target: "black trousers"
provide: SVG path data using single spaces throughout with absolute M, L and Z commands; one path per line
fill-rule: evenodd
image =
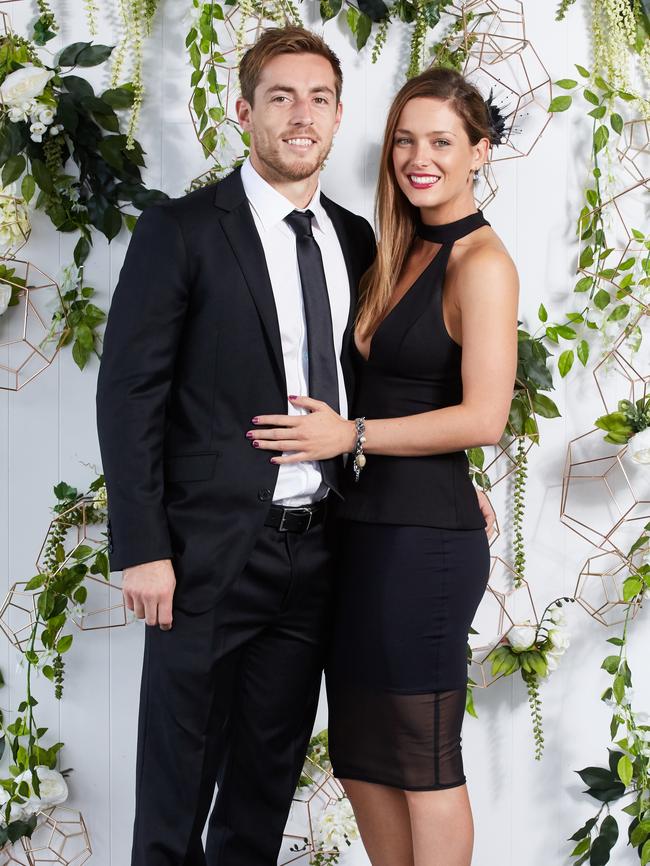
M 138 730 L 136 781 L 136 805 L 131 866 L 275 866 L 284 829 L 313 726 L 318 700 L 332 592 L 332 523 L 315 526 L 302 535 L 264 527 L 246 567 L 224 599 L 210 611 L 191 614 L 175 608 L 171 631 L 146 625 Z M 210 817 L 205 853 L 201 840 L 216 785 L 219 791 Z

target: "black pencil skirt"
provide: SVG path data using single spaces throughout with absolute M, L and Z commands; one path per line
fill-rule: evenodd
M 334 775 L 411 790 L 437 790 L 461 785 L 466 782 L 461 751 L 461 731 L 465 709 L 467 678 L 467 644 L 469 629 L 487 585 L 490 561 L 489 546 L 485 528 L 466 530 L 364 523 L 341 520 L 342 544 L 337 579 L 332 640 L 325 669 L 329 710 L 329 745 Z

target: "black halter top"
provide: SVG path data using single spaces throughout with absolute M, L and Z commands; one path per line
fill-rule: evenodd
M 458 404 L 462 401 L 461 346 L 450 337 L 444 324 L 442 303 L 444 278 L 450 253 L 455 241 L 489 223 L 480 210 L 452 222 L 436 225 L 417 223 L 416 232 L 419 237 L 441 245 L 436 255 L 374 331 L 367 360 L 355 348 L 356 384 L 351 417 L 364 416 L 368 419 L 403 417 Z M 447 453 L 415 457 L 369 455 L 358 484 L 354 482 L 349 459 L 346 472 L 345 501 L 338 506 L 340 517 L 357 521 L 463 529 L 483 528 L 486 524 L 479 508 L 476 493 L 469 476 L 469 467 L 465 450 Z

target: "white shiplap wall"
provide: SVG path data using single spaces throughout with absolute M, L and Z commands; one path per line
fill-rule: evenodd
M 546 753 L 541 764 L 534 761 L 526 694 L 520 681 L 513 678 L 476 695 L 480 721 L 467 717 L 464 730 L 465 765 L 476 824 L 474 866 L 541 866 L 568 862 L 566 838 L 594 811 L 573 770 L 605 761 L 609 715 L 598 697 L 608 679 L 599 668 L 608 634 L 578 609 L 570 609 L 573 643 L 558 672 L 543 689 Z M 95 866 L 127 866 L 130 854 L 138 693 L 144 626 L 138 622 L 125 629 L 75 635 L 75 644 L 68 657 L 64 701 L 56 703 L 49 683 L 36 682 L 39 718 L 53 737 L 65 741 L 61 767 L 72 767 L 70 804 L 82 810 L 91 832 Z M 50 369 L 18 394 L 0 392 L 0 587 L 29 578 L 50 518 L 53 485 L 62 479 L 84 490 L 99 462 L 94 416 L 96 361 L 81 374 L 65 350 Z M 534 328 L 540 299 L 555 313 L 572 308 L 569 296 L 575 264 L 573 225 L 583 179 L 584 129 L 573 112 L 555 117 L 529 157 L 497 164 L 496 175 L 501 189 L 485 213 L 511 252 L 521 275 L 521 318 Z M 528 572 L 539 611 L 557 595 L 572 593 L 579 568 L 591 550 L 558 521 L 562 472 L 567 440 L 589 429 L 599 410 L 590 374 L 579 372 L 555 392 L 563 419 L 541 422 L 543 445 L 531 452 L 526 523 Z M 398 27 L 392 32 L 380 64 L 372 67 L 367 50 L 359 57 L 344 29 L 333 21 L 323 31 L 345 64 L 344 120 L 322 182 L 327 193 L 342 204 L 371 218 L 376 167 L 385 112 L 405 68 L 406 42 Z M 145 43 L 147 96 L 138 135 L 147 153 L 147 183 L 176 196 L 206 167 L 187 112 L 189 72 L 183 49 L 188 0 L 162 1 L 152 37 Z M 589 42 L 580 4 L 563 24 L 554 21 L 555 3 L 525 1 L 527 33 L 554 80 L 572 74 L 573 61 L 589 65 Z M 43 214 L 34 214 L 32 239 L 23 254 L 55 278 L 72 257 L 74 238 L 58 235 Z M 109 246 L 98 237 L 85 271 L 107 307 L 129 239 L 125 232 Z M 647 609 L 633 623 L 631 652 L 639 709 L 650 708 L 650 684 L 643 663 L 648 631 Z M 63 29 L 53 48 L 88 38 L 82 4 L 70 0 L 52 3 Z M 0 693 L 0 705 L 10 713 L 23 697 L 23 674 L 16 670 L 16 653 L 3 640 L 0 661 L 7 683 Z M 504 533 L 498 550 L 507 552 L 509 518 L 505 484 L 493 495 Z M 32 16 L 32 3 L 3 3 L 20 34 Z M 117 35 L 115 12 L 102 9 L 98 42 L 114 43 Z M 615 866 L 637 863 L 636 854 L 621 844 L 611 862 Z M 358 842 L 344 858 L 347 864 L 368 863 Z M 93 83 L 108 86 L 107 70 L 91 70 Z M 322 705 L 318 725 L 326 724 L 326 707 Z M 314 14 L 306 20 L 320 30 Z

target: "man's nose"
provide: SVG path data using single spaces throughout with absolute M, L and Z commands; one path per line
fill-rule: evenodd
M 312 108 L 309 99 L 297 100 L 294 103 L 291 120 L 295 126 L 308 126 L 313 124 Z

